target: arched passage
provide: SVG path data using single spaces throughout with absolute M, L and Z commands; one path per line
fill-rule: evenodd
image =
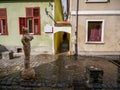
M 62 31 L 60 31 L 55 33 L 54 34 L 54 46 L 55 54 L 63 52 L 69 51 L 70 47 L 70 33 Z

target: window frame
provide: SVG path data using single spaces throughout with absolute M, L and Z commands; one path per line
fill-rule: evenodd
M 25 14 L 26 12 L 26 16 L 24 17 L 19 17 L 19 33 L 22 34 L 23 34 L 22 30 L 22 26 L 28 27 L 29 29 L 29 24 L 28 26 L 30 20 L 31 22 L 32 20 L 32 24 L 31 28 L 32 28 L 31 32 L 29 31 L 31 34 L 36 35 L 40 35 L 41 33 L 41 28 L 40 15 L 40 7 L 26 7 Z M 38 13 L 37 11 L 38 15 L 34 16 L 35 14 L 34 15 L 34 10 L 38 9 Z M 37 24 L 35 24 L 37 23 L 33 21 L 37 20 L 38 21 Z M 37 27 L 37 30 L 35 30 L 35 27 Z
M 33 19 L 31 18 L 27 18 L 26 21 L 26 26 L 28 27 L 29 32 L 29 33 L 34 34 L 34 31 L 33 26 L 34 28 L 33 23 Z M 29 28 L 30 20 L 32 24 L 31 28 L 32 30 L 29 29 L 30 27 Z M 31 31 L 33 32 L 30 32 Z
M 4 11 L 4 15 L 2 16 L 0 16 L 0 22 L 1 26 L 0 24 L 1 31 L 0 29 L 0 35 L 8 35 L 7 20 L 7 12 L 6 8 L 0 8 L 0 12 L 2 9 Z M 5 21 L 5 25 L 3 25 L 2 21 L 3 23 L 3 19 Z M 5 30 L 2 29 L 5 28 Z
M 97 3 L 102 2 L 108 2 L 108 0 L 85 0 L 85 2 L 97 2 L 95 3 L 99 2 Z
M 26 19 L 27 17 L 26 22 L 28 26 L 28 19 L 32 19 L 32 33 L 30 34 L 39 35 L 41 34 L 40 25 L 40 7 L 26 7 Z M 34 20 L 37 19 L 38 21 L 38 29 L 36 33 L 35 26 Z M 37 9 L 38 9 L 38 16 L 34 16 L 34 10 Z M 31 15 L 30 15 L 27 13 L 29 8 L 30 11 L 31 9 Z
M 102 19 L 88 19 L 90 20 L 86 20 L 86 43 L 104 43 L 104 22 L 106 22 Z M 88 38 L 88 26 L 89 22 L 98 22 L 96 21 L 101 22 L 102 22 L 101 35 L 101 41 L 89 41 Z

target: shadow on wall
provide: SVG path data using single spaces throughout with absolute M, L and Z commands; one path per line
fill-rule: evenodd
M 4 46 L 0 44 L 0 53 L 3 52 L 8 51 L 8 49 Z

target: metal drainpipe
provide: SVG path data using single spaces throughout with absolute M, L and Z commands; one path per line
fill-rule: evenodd
M 79 0 L 76 0 L 76 29 L 75 33 L 76 37 L 75 46 L 75 54 L 77 57 L 78 53 L 78 43 L 77 45 L 78 39 L 78 16 L 79 4 Z

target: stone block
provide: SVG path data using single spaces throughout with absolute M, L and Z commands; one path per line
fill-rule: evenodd
M 6 52 L 2 52 L 2 59 L 13 59 L 13 51 L 4 51 Z
M 102 84 L 103 82 L 103 70 L 99 67 L 93 66 L 89 66 L 87 67 L 86 68 L 86 75 L 87 83 L 91 84 L 96 83 Z

